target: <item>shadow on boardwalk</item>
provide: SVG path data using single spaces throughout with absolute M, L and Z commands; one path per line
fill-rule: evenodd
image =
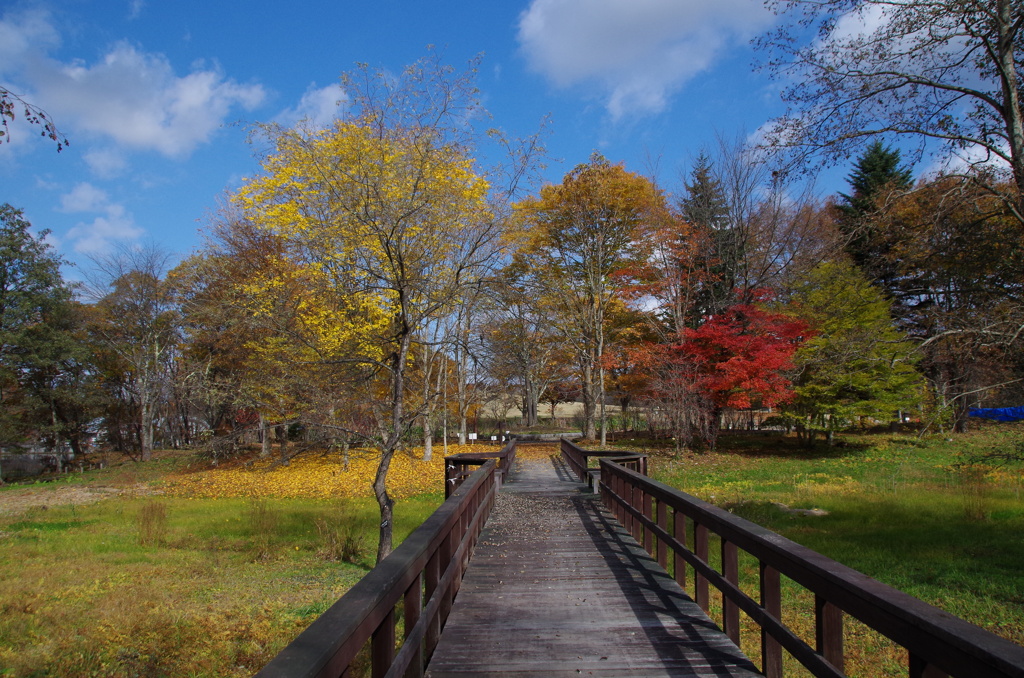
M 505 485 L 471 562 L 439 644 L 428 667 L 428 675 L 437 678 L 448 676 L 758 676 L 755 668 L 641 547 L 633 540 L 554 456 L 551 461 L 519 461 L 510 481 Z

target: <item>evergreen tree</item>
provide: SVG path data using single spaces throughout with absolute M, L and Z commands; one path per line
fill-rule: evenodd
M 900 165 L 901 159 L 900 151 L 884 145 L 879 139 L 870 144 L 857 161 L 852 172 L 848 175 L 847 180 L 852 190 L 852 194 L 839 193 L 843 201 L 838 207 L 844 216 L 857 218 L 865 216 L 875 211 L 877 198 L 886 190 L 909 188 L 912 182 L 912 168 Z
M 728 227 L 728 207 L 722 183 L 715 177 L 710 159 L 703 151 L 698 157 L 690 176 L 690 181 L 683 183 L 687 194 L 680 201 L 680 208 L 683 216 L 688 222 L 714 230 L 721 230 Z
M 684 219 L 711 244 L 710 250 L 704 253 L 702 265 L 706 271 L 704 288 L 696 298 L 697 307 L 691 317 L 698 318 L 718 312 L 731 305 L 738 279 L 738 273 L 744 254 L 744 241 L 737 229 L 732 226 L 725 191 L 721 181 L 716 177 L 712 163 L 706 154 L 701 153 L 696 161 L 688 182 L 684 182 L 685 194 L 679 201 L 679 209 Z
M 891 192 L 907 190 L 912 184 L 911 168 L 901 166 L 900 150 L 885 146 L 881 141 L 874 141 L 858 159 L 847 179 L 852 190 L 850 194 L 840 193 L 838 225 L 847 239 L 846 249 L 856 265 L 863 269 L 873 281 L 889 287 L 895 274 L 887 258 L 890 245 L 876 227 L 875 222 L 879 207 L 879 201 Z
M 92 309 L 70 299 L 58 299 L 45 310 L 41 322 L 30 327 L 23 333 L 17 354 L 20 388 L 17 399 L 23 411 L 22 425 L 50 449 L 61 449 L 65 442 L 75 456 L 86 453 L 88 440 L 96 432 L 93 423 L 101 414 L 107 402 L 107 397 L 95 359 L 99 347 L 88 336 L 87 317 Z
M 46 231 L 35 237 L 21 211 L 3 203 L 0 207 L 0 444 L 42 439 L 53 445 L 60 441 L 67 441 L 80 451 L 86 424 L 91 417 L 80 387 L 88 381 L 89 352 L 79 339 L 81 315 L 60 272 L 61 260 L 45 242 Z

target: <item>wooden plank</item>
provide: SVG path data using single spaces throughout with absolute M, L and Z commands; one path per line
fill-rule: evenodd
M 468 569 L 452 611 L 426 672 L 432 678 L 475 675 L 497 676 L 758 676 L 756 669 L 674 581 L 603 508 L 597 498 L 556 462 L 520 460 L 502 491 Z

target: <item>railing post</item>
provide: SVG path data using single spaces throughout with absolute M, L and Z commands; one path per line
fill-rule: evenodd
M 424 591 L 425 599 L 429 601 L 436 591 L 440 577 L 440 568 L 442 544 L 429 558 L 424 574 Z M 441 623 L 441 611 L 439 608 L 434 616 L 427 620 L 427 627 L 425 633 L 425 642 L 426 658 L 430 657 L 439 640 Z
M 452 562 L 453 542 L 455 537 L 456 525 L 443 540 L 440 550 L 440 572 L 442 579 L 448 568 L 455 566 Z M 454 590 L 455 582 L 453 581 L 439 593 L 442 597 L 439 605 L 438 624 L 438 629 L 443 628 L 445 622 L 451 610 L 454 597 Z
M 627 500 L 626 493 L 626 482 L 622 476 L 612 471 L 611 477 L 615 487 L 615 516 L 620 524 L 624 526 L 629 532 L 630 524 L 628 518 L 629 513 L 627 513 L 624 504 Z
M 630 505 L 633 510 L 642 514 L 645 494 L 642 489 L 637 485 L 630 483 L 631 492 Z M 642 545 L 643 541 L 643 525 L 642 521 L 631 513 L 630 515 L 631 523 L 631 533 L 635 541 Z
M 740 641 L 739 614 L 739 606 L 723 591 L 722 595 L 723 629 L 728 637 L 738 646 Z M 721 550 L 722 574 L 726 581 L 738 587 L 739 583 L 738 574 L 738 550 L 735 544 L 722 539 Z
M 673 509 L 673 537 L 685 548 L 687 544 L 686 523 L 686 518 L 684 513 L 677 509 Z M 686 584 L 686 562 L 680 552 L 674 550 L 674 577 L 679 586 L 685 590 Z
M 626 483 L 624 478 L 620 474 L 612 472 L 615 483 L 615 490 L 617 497 L 615 508 L 618 520 L 623 527 L 629 528 L 628 517 L 628 513 L 624 505 L 629 501 L 626 495 Z
M 667 514 L 667 503 L 659 498 L 657 505 L 657 524 L 661 530 L 667 533 L 668 529 Z M 667 544 L 660 536 L 657 540 L 657 552 L 656 557 L 659 564 L 663 569 L 667 569 Z
M 705 525 L 698 523 L 694 520 L 694 554 L 707 565 L 709 552 L 708 529 Z M 709 583 L 707 579 L 698 572 L 695 572 L 695 601 L 706 614 L 709 610 Z
M 655 548 L 653 540 L 654 534 L 648 523 L 642 523 L 643 531 L 643 547 L 649 554 L 654 555 Z M 645 491 L 642 495 L 642 514 L 647 520 L 653 522 L 653 497 Z
M 455 557 L 465 535 L 467 527 L 467 521 L 468 505 L 460 514 L 452 532 L 451 557 L 451 565 L 454 569 L 454 573 L 451 584 L 451 592 L 450 594 L 452 604 L 456 595 L 461 586 L 461 582 L 464 570 L 463 560 Z
M 422 610 L 423 592 L 422 576 L 418 576 L 406 591 L 404 597 L 404 629 L 403 638 L 407 641 L 415 625 L 419 622 Z M 418 678 L 423 675 L 424 662 L 423 657 L 423 643 L 419 643 L 419 647 L 416 648 L 415 655 L 405 674 L 405 678 Z
M 782 611 L 781 606 L 781 579 L 779 571 L 760 561 L 760 588 L 761 604 L 765 611 L 776 619 L 781 620 Z M 762 662 L 762 672 L 766 678 L 783 678 L 783 658 L 781 645 L 762 627 L 761 632 Z
M 372 678 L 384 678 L 394 659 L 395 645 L 395 612 L 393 607 L 387 614 L 372 636 L 371 646 Z
M 844 671 L 843 626 L 842 611 L 819 595 L 815 595 L 815 604 L 816 649 L 826 660 L 840 671 Z

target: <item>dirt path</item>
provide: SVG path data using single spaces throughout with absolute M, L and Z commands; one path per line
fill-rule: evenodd
M 97 486 L 91 487 L 60 486 L 52 487 L 31 486 L 10 488 L 0 492 L 0 516 L 8 516 L 17 515 L 36 508 L 47 508 L 57 506 L 82 505 L 91 504 L 110 497 L 125 495 L 152 494 L 152 489 L 143 483 L 128 487 Z

